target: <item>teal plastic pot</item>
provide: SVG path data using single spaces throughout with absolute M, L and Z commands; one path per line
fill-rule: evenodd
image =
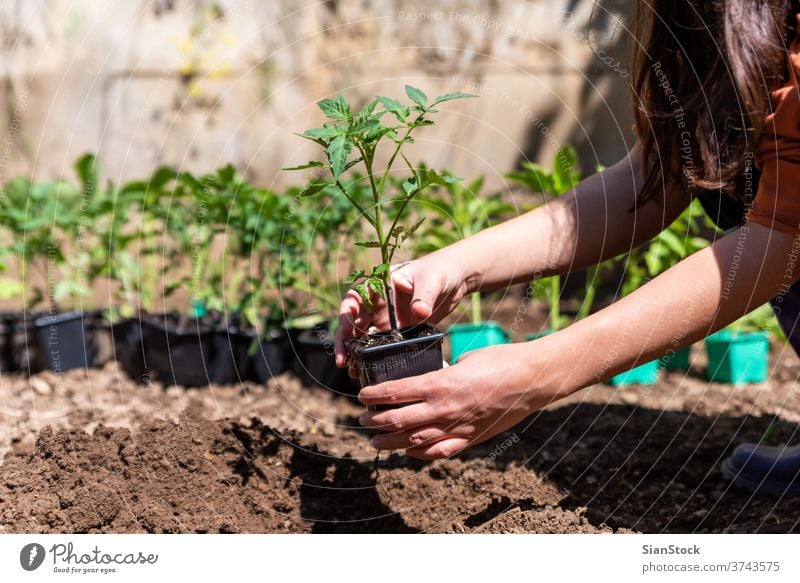
M 555 332 L 551 329 L 547 329 L 533 334 L 527 335 L 525 338 L 526 341 L 531 341 L 536 340 L 549 335 Z
M 661 366 L 666 370 L 687 371 L 690 369 L 690 360 L 691 350 L 689 346 L 676 350 L 672 354 L 665 356 L 660 359 Z
M 461 355 L 467 352 L 489 346 L 508 343 L 510 339 L 509 335 L 497 322 L 489 321 L 476 324 L 466 323 L 452 325 L 448 332 L 451 350 L 451 362 L 455 363 Z
M 749 332 L 733 332 L 729 330 L 723 330 L 706 338 L 705 343 L 708 359 L 708 367 L 706 371 L 706 377 L 709 381 L 735 384 L 758 383 L 764 382 L 768 375 L 769 334 L 763 331 Z
M 659 364 L 659 360 L 653 360 L 638 366 L 628 371 L 616 375 L 611 378 L 609 382 L 614 386 L 637 385 L 652 385 L 656 383 L 658 379 Z

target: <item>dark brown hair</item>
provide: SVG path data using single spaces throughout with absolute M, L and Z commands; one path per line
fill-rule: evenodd
M 736 187 L 753 158 L 763 121 L 769 109 L 769 90 L 783 75 L 792 2 L 788 0 L 637 0 L 634 27 L 633 81 L 632 86 L 636 132 L 641 142 L 645 164 L 644 182 L 637 203 L 661 199 L 666 188 L 678 184 L 709 190 L 718 190 L 735 197 L 743 195 Z

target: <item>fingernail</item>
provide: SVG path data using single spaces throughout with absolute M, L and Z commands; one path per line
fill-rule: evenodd
M 379 437 L 374 437 L 370 442 L 371 446 L 376 449 L 382 449 L 384 445 L 384 440 Z
M 368 414 L 364 413 L 360 415 L 358 419 L 359 423 L 359 424 L 364 425 L 364 424 Z

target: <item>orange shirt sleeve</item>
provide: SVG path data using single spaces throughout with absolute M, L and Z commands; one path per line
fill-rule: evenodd
M 800 234 L 800 87 L 797 82 L 800 77 L 800 35 L 790 43 L 788 58 L 788 79 L 783 85 L 769 93 L 772 109 L 765 121 L 756 156 L 756 165 L 762 172 L 755 198 L 747 216 L 748 221 L 792 234 Z

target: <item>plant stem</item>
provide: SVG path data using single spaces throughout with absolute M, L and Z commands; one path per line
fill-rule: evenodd
M 560 296 L 561 278 L 558 274 L 550 278 L 550 326 L 553 331 L 557 331 L 559 329 L 560 319 Z
M 593 266 L 588 270 L 585 288 L 585 297 L 576 317 L 576 320 L 580 320 L 588 316 L 594 303 L 598 284 L 597 279 L 600 269 L 600 265 L 598 264 Z
M 390 260 L 388 246 L 388 237 L 384 235 L 382 224 L 382 215 L 380 201 L 380 192 L 375 183 L 372 164 L 372 158 L 368 156 L 365 150 L 359 144 L 359 149 L 365 164 L 370 185 L 372 192 L 375 209 L 375 221 L 374 226 L 380 248 L 382 264 L 388 265 Z M 390 327 L 393 332 L 398 330 L 396 311 L 391 284 L 391 273 L 387 268 L 380 276 L 383 285 L 384 291 L 390 323 Z
M 473 324 L 479 324 L 482 318 L 481 315 L 481 300 L 479 292 L 476 292 L 471 295 L 470 301 L 471 303 L 471 309 L 472 315 L 471 319 Z

